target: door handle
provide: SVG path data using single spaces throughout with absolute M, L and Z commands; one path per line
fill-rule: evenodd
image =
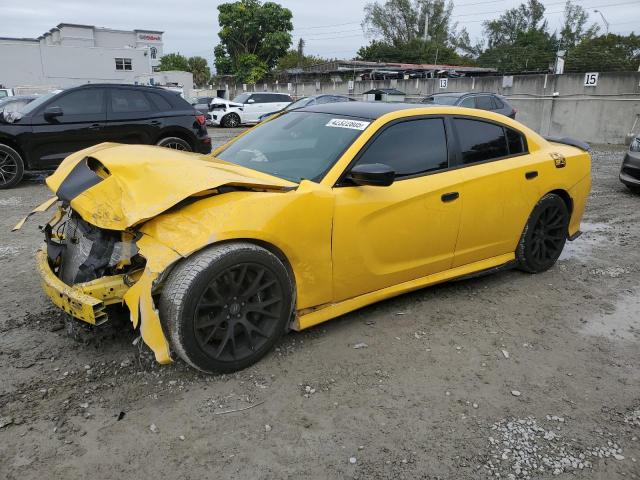
M 536 171 L 530 171 L 525 173 L 525 177 L 528 181 L 529 180 L 536 178 L 538 176 L 538 172 Z
M 152 124 L 150 125 L 157 126 L 161 125 L 161 122 L 159 121 L 151 121 L 150 123 Z
M 459 192 L 448 192 L 450 193 L 446 193 L 441 196 L 441 200 L 444 202 L 450 202 L 455 200 L 459 198 Z
M 97 130 L 101 128 L 101 124 L 96 123 L 94 124 L 93 124 L 88 128 L 92 130 Z

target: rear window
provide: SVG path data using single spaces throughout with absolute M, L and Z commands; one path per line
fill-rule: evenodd
M 461 150 L 463 163 L 468 164 L 500 158 L 509 155 L 509 151 L 505 134 L 503 127 L 499 125 L 487 122 L 460 118 L 455 118 L 454 122 L 457 132 Z
M 165 111 L 172 110 L 172 105 L 161 95 L 157 93 L 152 92 L 148 92 L 147 95 L 152 101 L 154 103 L 158 110 Z

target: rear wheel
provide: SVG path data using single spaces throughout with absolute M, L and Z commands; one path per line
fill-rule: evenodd
M 2 144 L 0 144 L 0 189 L 6 189 L 11 188 L 18 184 L 22 178 L 24 173 L 24 164 L 20 155 L 12 148 Z
M 277 257 L 265 249 L 249 243 L 232 243 L 211 247 L 188 258 L 169 275 L 160 300 L 160 315 L 169 334 L 172 347 L 182 359 L 194 367 L 206 372 L 233 372 L 244 368 L 256 362 L 268 352 L 288 327 L 292 312 L 293 298 L 293 286 L 287 269 Z
M 626 185 L 629 190 L 633 193 L 636 194 L 640 194 L 640 186 L 630 185 Z
M 224 116 L 221 121 L 221 125 L 226 128 L 234 128 L 239 126 L 241 121 L 239 115 L 235 113 L 231 113 Z
M 558 195 L 548 194 L 541 199 L 534 209 L 525 227 L 516 251 L 516 258 L 520 269 L 532 273 L 537 273 L 545 271 L 552 267 L 558 259 L 566 243 L 569 220 L 569 214 L 566 204 Z
M 169 148 L 181 151 L 191 152 L 192 148 L 190 144 L 185 140 L 181 138 L 177 137 L 166 137 L 158 141 L 157 145 L 162 147 Z

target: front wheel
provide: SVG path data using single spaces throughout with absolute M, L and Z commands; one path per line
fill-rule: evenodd
M 226 128 L 234 128 L 239 126 L 241 121 L 241 120 L 238 114 L 234 113 L 231 113 L 224 116 L 221 121 L 221 125 Z
M 287 269 L 277 257 L 265 249 L 252 244 L 239 242 L 213 246 L 193 255 L 175 268 L 168 277 L 160 299 L 160 316 L 169 335 L 171 346 L 184 361 L 196 368 L 209 373 L 226 373 L 243 369 L 256 362 L 266 354 L 288 327 L 293 307 L 293 284 Z
M 547 194 L 538 202 L 530 216 L 523 232 L 516 251 L 516 259 L 520 269 L 532 273 L 539 273 L 547 270 L 553 266 L 559 258 L 567 239 L 569 219 L 569 213 L 566 205 L 562 198 L 555 194 Z
M 24 164 L 20 155 L 13 149 L 5 145 L 0 144 L 0 189 L 6 189 L 11 188 L 18 184 L 22 178 L 24 173 Z

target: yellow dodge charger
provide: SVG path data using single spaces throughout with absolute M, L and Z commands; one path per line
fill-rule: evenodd
M 590 187 L 590 156 L 585 145 L 568 139 L 549 141 L 514 120 L 482 110 L 393 104 L 349 102 L 312 107 L 286 113 L 254 128 L 205 157 L 151 146 L 103 144 L 70 155 L 46 182 L 57 197 L 35 209 L 42 212 L 58 201 L 57 211 L 45 228 L 46 243 L 36 259 L 45 293 L 69 315 L 94 325 L 106 321 L 112 308 L 125 304 L 135 327 L 161 364 L 178 357 L 205 372 L 229 372 L 247 367 L 265 355 L 288 329 L 302 330 L 374 302 L 451 279 L 513 266 L 530 273 L 544 272 L 556 262 L 566 242 L 577 237 Z

